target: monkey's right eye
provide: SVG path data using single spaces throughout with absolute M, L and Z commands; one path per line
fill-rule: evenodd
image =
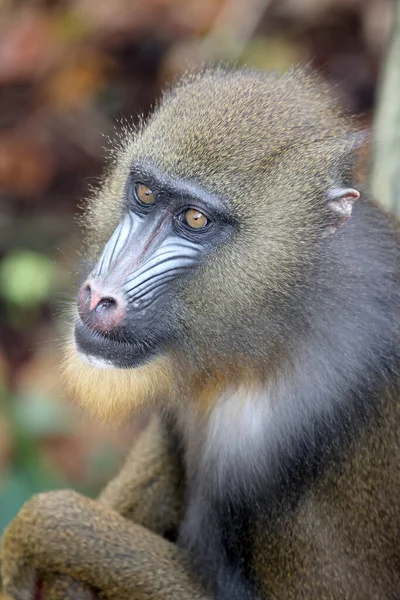
M 155 201 L 155 196 L 151 189 L 149 187 L 142 183 L 136 183 L 135 188 L 135 190 L 136 196 L 140 203 L 147 205 L 152 205 Z

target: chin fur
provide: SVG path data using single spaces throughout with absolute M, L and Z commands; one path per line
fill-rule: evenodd
M 170 360 L 166 357 L 159 357 L 140 367 L 129 369 L 114 368 L 97 360 L 83 359 L 77 350 L 73 338 L 67 343 L 64 361 L 64 374 L 68 388 L 72 396 L 78 399 L 84 408 L 104 421 L 111 422 L 125 422 L 136 409 L 159 400 L 166 401 L 172 396 L 171 382 L 173 380 Z

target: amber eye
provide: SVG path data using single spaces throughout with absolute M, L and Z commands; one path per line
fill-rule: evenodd
M 207 225 L 208 221 L 207 217 L 199 211 L 195 209 L 190 209 L 185 212 L 184 219 L 188 226 L 193 229 L 199 229 L 203 228 Z
M 155 197 L 151 189 L 147 186 L 141 183 L 137 183 L 139 184 L 136 184 L 136 193 L 138 198 L 143 204 L 150 205 L 154 203 L 155 199 Z

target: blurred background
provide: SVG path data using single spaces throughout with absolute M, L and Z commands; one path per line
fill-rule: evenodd
M 106 136 L 117 136 L 122 117 L 135 122 L 139 114 L 146 115 L 164 87 L 191 66 L 217 62 L 283 70 L 295 63 L 308 63 L 330 82 L 341 101 L 358 117 L 362 128 L 370 126 L 383 56 L 393 17 L 391 0 L 2 0 L 0 4 L 0 533 L 30 495 L 36 491 L 68 486 L 93 496 L 116 471 L 141 425 L 137 420 L 121 430 L 105 427 L 86 417 L 64 391 L 59 365 L 68 304 L 75 297 L 74 274 L 79 258 L 80 233 L 76 217 L 92 186 L 96 186 L 104 164 Z

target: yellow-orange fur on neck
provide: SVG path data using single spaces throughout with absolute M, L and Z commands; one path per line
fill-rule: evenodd
M 64 371 L 67 385 L 72 395 L 90 412 L 98 416 L 104 421 L 121 422 L 126 421 L 136 409 L 159 400 L 169 401 L 174 392 L 171 361 L 166 357 L 157 358 L 145 365 L 131 369 L 120 369 L 114 368 L 104 369 L 82 362 L 72 340 L 67 344 L 64 363 Z
M 232 365 L 225 364 L 223 369 L 216 368 L 212 370 L 208 369 L 206 372 L 200 371 L 192 375 L 192 384 L 191 388 L 192 392 L 191 396 L 194 402 L 199 415 L 205 415 L 209 413 L 227 389 L 234 389 L 247 385 L 253 387 L 261 384 L 261 380 L 260 375 L 256 367 L 250 368 L 246 366 L 236 364 Z
M 133 369 L 101 368 L 83 361 L 76 349 L 73 332 L 66 345 L 64 364 L 64 373 L 69 392 L 81 403 L 84 408 L 104 421 L 119 423 L 126 421 L 137 409 L 157 403 L 164 406 L 179 403 L 189 403 L 194 404 L 199 415 L 207 415 L 227 388 L 235 388 L 248 382 L 253 384 L 261 377 L 256 365 L 228 364 L 225 360 L 223 367 L 203 368 L 198 369 L 175 356 L 166 355 L 154 359 L 145 365 Z

